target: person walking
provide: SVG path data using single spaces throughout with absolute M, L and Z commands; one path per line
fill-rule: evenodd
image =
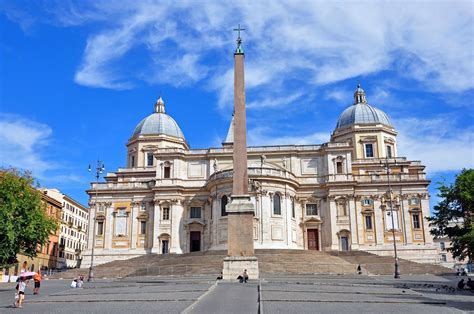
M 34 284 L 34 290 L 33 294 L 35 294 L 35 295 L 39 293 L 40 286 L 42 278 L 41 271 L 39 271 L 33 276 Z
M 25 293 L 26 287 L 27 286 L 26 279 L 25 277 L 21 277 L 20 281 L 17 286 L 18 294 L 18 298 L 15 303 L 15 307 L 20 308 L 21 308 L 25 297 Z
M 246 283 L 247 283 L 249 277 L 246 269 L 245 268 L 242 276 L 243 278 L 243 282 Z

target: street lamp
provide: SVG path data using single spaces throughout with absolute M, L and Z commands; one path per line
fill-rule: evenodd
M 395 261 L 394 268 L 395 266 L 394 273 L 394 278 L 400 278 L 399 266 L 398 261 L 396 242 L 394 223 L 394 216 L 392 198 L 392 191 L 390 179 L 390 171 L 388 157 L 386 157 L 385 162 L 385 167 L 387 175 L 388 186 L 389 192 L 389 201 L 390 211 L 392 223 L 392 231 L 393 239 L 394 253 Z
M 93 272 L 94 252 L 95 242 L 95 237 L 96 229 L 95 231 L 96 223 L 96 219 L 98 207 L 98 203 L 97 199 L 98 195 L 98 184 L 99 178 L 102 173 L 105 169 L 105 166 L 103 162 L 97 159 L 96 174 L 95 195 L 95 209 L 93 223 L 93 229 L 91 255 L 91 262 L 89 270 L 88 278 L 87 282 L 93 281 L 94 277 Z M 91 172 L 92 170 L 90 165 L 89 163 L 88 171 Z

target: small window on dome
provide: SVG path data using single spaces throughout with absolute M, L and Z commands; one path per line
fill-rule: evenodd
M 392 158 L 392 147 L 391 145 L 387 145 L 386 147 L 387 153 L 387 158 Z
M 171 171 L 171 167 L 170 165 L 166 165 L 165 167 L 164 165 L 164 178 L 170 178 Z
M 372 158 L 374 157 L 373 144 L 369 143 L 371 144 L 365 144 L 365 157 L 368 158 Z
M 147 166 L 153 166 L 153 153 L 149 152 L 148 154 L 147 152 Z

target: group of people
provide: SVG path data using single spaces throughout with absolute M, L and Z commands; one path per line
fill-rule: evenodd
M 19 281 L 18 282 L 15 288 L 15 301 L 13 305 L 14 307 L 21 308 L 25 299 L 25 295 L 26 287 L 28 286 L 29 282 L 30 281 L 26 278 L 30 278 L 32 276 L 22 276 L 21 272 L 20 275 L 17 281 Z M 41 285 L 42 277 L 41 272 L 36 272 L 32 277 L 32 278 L 34 282 L 34 287 L 33 294 L 39 294 L 39 290 Z M 26 273 L 25 271 L 22 273 Z
M 458 289 L 464 290 L 465 288 L 470 290 L 473 291 L 474 291 L 474 281 L 471 280 L 471 278 L 468 278 L 467 282 L 465 284 L 464 279 L 461 279 L 458 283 L 457 288 L 458 286 Z
M 70 287 L 73 288 L 81 288 L 83 287 L 84 277 L 83 275 L 79 274 L 78 277 L 74 278 L 72 282 L 71 283 Z

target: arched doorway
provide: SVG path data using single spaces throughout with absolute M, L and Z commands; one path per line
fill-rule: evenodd
M 162 233 L 159 237 L 160 246 L 160 250 L 161 254 L 167 254 L 169 253 L 170 239 L 170 235 L 165 233 Z
M 339 240 L 339 247 L 340 251 L 350 251 L 350 240 L 349 242 L 350 236 L 350 232 L 347 230 L 342 230 L 338 232 Z

